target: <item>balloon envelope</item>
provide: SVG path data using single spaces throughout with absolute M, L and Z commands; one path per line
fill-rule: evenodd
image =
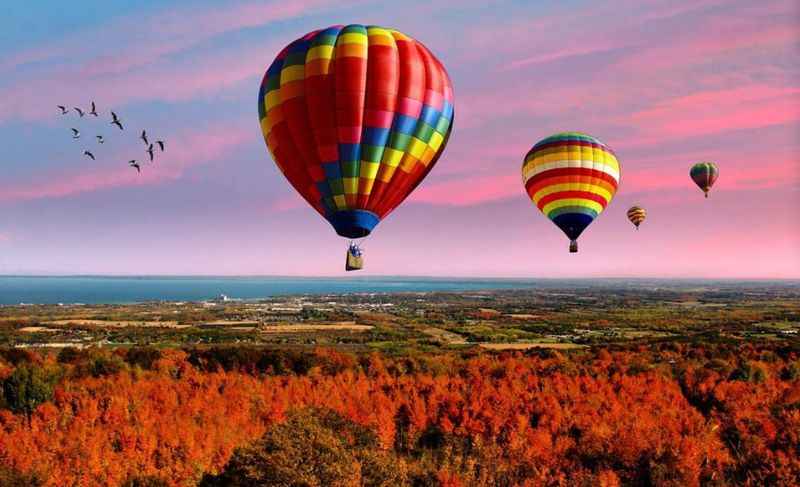
M 357 238 L 367 236 L 379 221 L 403 201 L 433 167 L 444 149 L 451 130 L 454 113 L 452 85 L 447 73 L 437 58 L 421 43 L 393 29 L 371 26 L 350 25 L 331 27 L 310 33 L 294 41 L 281 51 L 267 70 L 261 85 L 258 102 L 261 127 L 268 148 L 277 165 L 295 189 L 344 237 Z
M 708 197 L 708 193 L 711 188 L 719 176 L 719 171 L 715 163 L 709 162 L 701 162 L 694 164 L 690 170 L 690 176 L 695 183 L 704 193 L 706 198 Z
M 646 210 L 638 206 L 633 206 L 628 210 L 627 215 L 628 218 L 635 226 L 638 230 L 639 225 L 645 220 L 646 216 Z
M 577 238 L 607 206 L 617 190 L 620 174 L 620 167 L 614 152 L 606 145 L 594 137 L 578 132 L 563 132 L 548 137 L 535 144 L 525 157 L 522 168 L 523 182 L 530 197 L 539 210 L 561 229 L 571 241 L 571 252 L 577 251 Z

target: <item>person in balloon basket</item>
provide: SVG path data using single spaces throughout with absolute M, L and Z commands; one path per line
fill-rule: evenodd
M 361 248 L 355 243 L 351 243 L 348 249 L 346 259 L 346 271 L 359 270 L 363 268 L 363 257 Z

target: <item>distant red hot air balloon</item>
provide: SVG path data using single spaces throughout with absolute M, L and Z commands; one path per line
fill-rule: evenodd
M 421 43 L 393 29 L 374 26 L 349 25 L 331 27 L 309 33 L 285 47 L 266 71 L 259 92 L 259 119 L 267 147 L 281 171 L 304 199 L 329 221 L 339 235 L 352 239 L 368 236 L 377 223 L 401 203 L 429 172 L 443 152 L 451 131 L 454 113 L 452 84 L 445 69 L 436 57 Z

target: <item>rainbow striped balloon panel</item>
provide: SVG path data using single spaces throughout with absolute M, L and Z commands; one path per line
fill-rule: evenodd
M 564 132 L 550 136 L 536 143 L 526 156 L 522 168 L 523 183 L 533 203 L 572 240 L 576 240 L 585 229 L 607 206 L 617 190 L 620 176 L 620 167 L 614 152 L 606 145 L 594 137 L 578 132 Z
M 355 238 L 367 235 L 377 223 L 403 201 L 433 167 L 444 148 L 451 129 L 454 114 L 452 85 L 447 73 L 437 58 L 421 43 L 395 30 L 376 26 L 346 25 L 312 32 L 285 47 L 266 71 L 259 93 L 259 118 L 267 147 L 280 169 L 297 191 L 345 237 Z

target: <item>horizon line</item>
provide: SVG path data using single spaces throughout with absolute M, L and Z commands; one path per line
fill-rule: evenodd
M 412 275 L 390 274 L 343 275 L 298 275 L 266 274 L 132 274 L 58 273 L 12 273 L 8 274 L 0 274 L 0 278 L 138 278 L 142 279 L 153 278 L 225 278 L 234 279 L 238 278 L 261 279 L 341 279 L 346 280 L 375 278 L 412 279 L 501 280 L 515 280 L 519 281 L 542 280 L 651 280 L 674 281 L 680 280 L 709 281 L 779 281 L 800 282 L 800 277 L 758 277 L 750 276 L 744 277 L 686 276 L 668 276 L 664 277 L 650 276 L 559 276 L 490 276 L 468 275 Z

